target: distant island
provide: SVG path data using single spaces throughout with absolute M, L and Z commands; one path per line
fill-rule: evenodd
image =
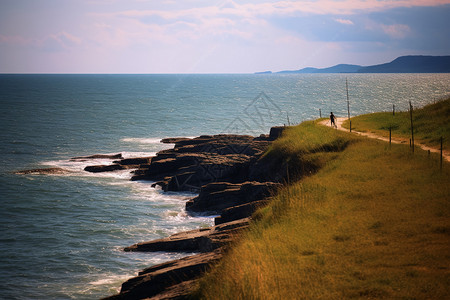
M 318 73 L 450 73 L 450 56 L 401 56 L 390 62 L 382 64 L 369 66 L 364 66 L 348 64 L 340 64 L 326 68 L 317 68 L 309 67 L 297 70 L 289 70 L 277 72 L 266 71 L 264 72 L 257 72 L 254 74 L 295 74 Z

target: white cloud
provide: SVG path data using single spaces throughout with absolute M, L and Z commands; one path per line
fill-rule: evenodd
M 345 25 L 354 25 L 354 24 L 351 20 L 345 19 L 333 19 L 337 22 Z
M 402 24 L 384 25 L 385 24 L 381 25 L 381 27 L 384 32 L 385 33 L 392 38 L 397 39 L 402 39 L 409 35 L 411 31 L 410 27 L 406 25 Z
M 0 44 L 7 44 L 11 46 L 21 46 L 37 48 L 37 49 L 52 50 L 50 51 L 69 49 L 76 46 L 80 45 L 82 41 L 81 38 L 63 31 L 55 34 L 49 34 L 49 35 L 39 39 L 33 38 L 26 38 L 22 36 L 10 36 L 0 35 Z

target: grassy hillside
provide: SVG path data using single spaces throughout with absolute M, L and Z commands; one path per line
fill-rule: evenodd
M 450 97 L 434 104 L 428 105 L 420 109 L 413 109 L 413 114 L 414 136 L 415 141 L 431 146 L 436 147 L 440 146 L 440 138 L 443 137 L 447 144 L 450 140 Z M 357 116 L 352 118 L 352 129 L 363 132 L 370 131 L 382 136 L 389 137 L 389 128 L 392 128 L 392 136 L 404 139 L 409 141 L 411 134 L 411 130 L 410 113 L 409 112 L 396 112 L 394 117 L 393 112 L 382 112 Z M 342 127 L 349 128 L 348 121 L 345 121 Z
M 320 168 L 318 172 L 289 184 L 273 197 L 270 205 L 257 212 L 250 230 L 234 245 L 223 261 L 204 277 L 194 298 L 207 299 L 342 299 L 348 298 L 445 299 L 450 293 L 450 166 L 446 162 L 441 172 L 439 166 L 439 157 L 418 150 L 413 155 L 406 145 L 394 145 L 390 148 L 384 142 L 358 137 L 310 122 L 305 122 L 284 132 L 283 137 L 275 142 L 267 155 L 274 157 L 284 157 L 284 163 L 293 168 L 299 167 L 303 161 Z

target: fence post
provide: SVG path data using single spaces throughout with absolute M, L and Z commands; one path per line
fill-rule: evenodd
M 391 148 L 391 125 L 389 128 L 389 145 Z
M 319 109 L 319 114 L 320 118 L 322 118 L 321 109 Z
M 393 116 L 395 116 L 395 104 L 393 104 Z
M 346 87 L 347 101 L 348 115 L 348 119 L 350 123 L 350 133 L 351 131 L 351 126 L 350 115 L 349 100 L 348 85 L 348 81 L 346 77 Z
M 413 111 L 413 107 L 411 103 L 411 101 L 409 101 L 410 109 L 410 114 L 411 130 L 411 144 L 413 154 L 414 152 L 414 141 L 413 124 L 413 120 L 412 115 Z
M 440 169 L 442 172 L 443 160 L 443 138 L 441 135 L 440 142 Z

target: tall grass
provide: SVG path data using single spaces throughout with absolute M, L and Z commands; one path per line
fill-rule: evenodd
M 294 180 L 313 173 L 324 165 L 328 160 L 333 158 L 336 152 L 342 151 L 353 139 L 338 131 L 331 131 L 322 126 L 316 126 L 316 121 L 308 121 L 301 124 L 303 126 L 287 127 L 284 131 L 280 139 L 275 140 L 263 157 L 263 160 L 270 160 L 271 164 L 275 165 L 274 169 L 288 169 L 290 178 Z
M 413 156 L 406 145 L 394 145 L 390 148 L 383 142 L 356 138 L 344 133 L 309 122 L 288 130 L 281 140 L 273 145 L 271 156 L 280 151 L 293 155 L 299 151 L 303 153 L 328 156 L 328 152 L 315 152 L 315 149 L 325 149 L 336 140 L 348 145 L 333 153 L 333 159 L 326 158 L 321 170 L 312 176 L 306 177 L 283 188 L 268 205 L 257 212 L 250 229 L 231 249 L 224 259 L 202 279 L 198 290 L 192 297 L 204 299 L 345 299 L 349 298 L 430 299 L 446 299 L 450 293 L 450 172 L 448 162 L 440 172 L 437 158 L 433 154 L 430 159 L 427 154 L 419 150 Z
M 448 98 L 433 104 L 431 104 L 419 109 L 413 109 L 414 139 L 427 145 L 436 147 L 440 146 L 440 139 L 442 136 L 446 142 L 450 141 L 450 98 Z M 352 118 L 352 129 L 359 131 L 366 132 L 370 131 L 382 136 L 389 137 L 389 128 L 391 128 L 393 136 L 408 140 L 411 136 L 410 112 L 396 112 L 394 116 L 392 112 L 380 112 L 376 113 L 358 116 Z M 350 128 L 347 120 L 343 125 L 346 128 Z

